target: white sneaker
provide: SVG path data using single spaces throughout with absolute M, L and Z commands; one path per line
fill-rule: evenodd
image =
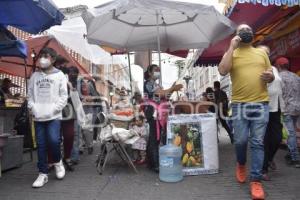
M 39 188 L 44 186 L 48 181 L 48 175 L 46 174 L 40 173 L 39 175 L 32 185 L 33 188 Z
M 65 175 L 65 170 L 64 166 L 62 162 L 62 159 L 60 162 L 56 163 L 54 163 L 54 166 L 57 179 L 63 179 Z

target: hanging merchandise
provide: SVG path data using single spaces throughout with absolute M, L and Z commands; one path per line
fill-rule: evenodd
M 247 3 L 258 4 L 262 4 L 264 6 L 274 5 L 275 4 L 277 6 L 286 6 L 291 7 L 299 5 L 300 7 L 300 1 L 298 0 L 238 0 L 238 3 Z
M 181 162 L 183 169 L 183 175 L 189 175 L 212 174 L 218 173 L 219 169 L 218 149 L 217 138 L 217 134 L 216 121 L 215 114 L 209 113 L 211 114 L 185 114 L 175 115 L 169 116 L 167 129 L 168 135 L 168 144 L 171 140 L 174 145 L 182 148 Z

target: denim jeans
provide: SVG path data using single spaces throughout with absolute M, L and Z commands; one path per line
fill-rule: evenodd
M 250 179 L 253 181 L 257 181 L 261 180 L 262 174 L 262 170 L 264 158 L 264 137 L 267 125 L 269 118 L 269 108 L 268 103 L 233 103 L 232 106 L 232 116 L 234 132 L 234 141 L 237 159 L 237 162 L 241 165 L 245 165 L 247 158 L 247 151 L 248 139 L 250 143 L 251 155 L 251 160 Z
M 52 121 L 39 122 L 35 121 L 36 139 L 37 143 L 38 163 L 37 165 L 40 173 L 48 174 L 48 172 L 47 151 L 51 151 L 53 160 L 54 164 L 55 163 L 59 162 L 61 159 L 61 153 L 60 149 L 61 139 L 61 132 L 60 130 L 61 124 L 60 120 L 50 120 Z M 49 147 L 50 149 L 47 148 Z
M 300 160 L 299 153 L 297 146 L 296 128 L 296 126 L 297 120 L 299 116 L 283 115 L 283 121 L 286 128 L 288 132 L 288 136 L 287 143 L 291 158 L 293 161 L 297 161 Z
M 79 153 L 79 149 L 80 151 L 79 147 L 80 137 L 81 132 L 80 131 L 80 127 L 77 120 L 75 120 L 74 125 L 74 137 L 73 148 L 71 154 L 71 160 L 75 161 L 79 161 L 80 160 Z

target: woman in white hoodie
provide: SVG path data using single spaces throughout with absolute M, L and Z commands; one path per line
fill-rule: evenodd
M 35 127 L 37 143 L 38 163 L 39 175 L 32 186 L 36 188 L 41 187 L 48 182 L 48 173 L 47 156 L 48 146 L 52 153 L 56 175 L 57 179 L 62 179 L 65 175 L 65 170 L 61 158 L 60 144 L 61 142 L 60 121 L 62 118 L 62 109 L 66 106 L 68 97 L 67 86 L 67 78 L 61 71 L 53 67 L 57 54 L 52 48 L 45 48 L 40 51 L 38 63 L 39 63 L 40 71 L 34 72 L 30 79 L 28 90 L 28 107 L 33 115 Z

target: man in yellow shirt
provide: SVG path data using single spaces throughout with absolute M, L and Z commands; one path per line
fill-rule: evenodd
M 264 199 L 264 191 L 261 183 L 262 175 L 262 169 L 264 157 L 264 137 L 269 117 L 269 110 L 268 103 L 269 99 L 267 89 L 267 83 L 273 81 L 274 77 L 269 59 L 267 55 L 263 50 L 252 47 L 253 35 L 253 31 L 248 25 L 244 24 L 237 27 L 236 35 L 231 41 L 230 45 L 227 51 L 224 55 L 219 65 L 219 71 L 222 76 L 230 73 L 232 84 L 232 114 L 234 134 L 234 141 L 237 159 L 236 176 L 239 183 L 246 183 L 246 161 L 248 138 L 250 143 L 251 151 L 250 189 L 252 199 Z

